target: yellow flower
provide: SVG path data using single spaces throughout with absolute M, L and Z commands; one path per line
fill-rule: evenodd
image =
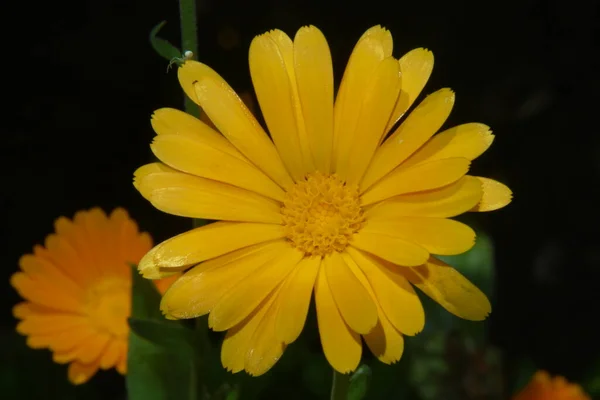
M 80 384 L 89 380 L 99 368 L 106 369 L 114 367 L 123 375 L 126 371 L 126 365 L 129 327 L 127 321 L 130 314 L 131 292 L 131 270 L 128 263 L 137 263 L 152 246 L 151 237 L 146 233 L 140 233 L 136 224 L 122 208 L 115 209 L 109 217 L 97 207 L 89 211 L 78 212 L 73 221 L 61 216 L 55 223 L 56 234 L 48 235 L 44 246 L 35 245 L 33 254 L 22 255 L 19 263 L 21 271 L 12 275 L 10 283 L 26 301 L 16 305 L 13 310 L 14 316 L 21 321 L 17 324 L 17 332 L 27 336 L 27 343 L 32 349 L 47 348 L 53 352 L 53 360 L 58 363 L 69 363 L 68 378 L 74 384 Z M 160 290 L 165 291 L 170 283 L 166 279 L 156 283 Z
M 494 139 L 487 126 L 475 123 L 460 125 L 433 136 L 449 115 L 454 101 L 454 93 L 446 88 L 429 95 L 395 128 L 422 90 L 433 68 L 433 55 L 425 49 L 415 49 L 398 60 L 392 57 L 392 37 L 388 31 L 376 25 L 363 35 L 352 53 L 334 105 L 332 60 L 326 39 L 316 27 L 301 27 L 293 41 L 278 29 L 256 37 L 250 46 L 249 61 L 252 80 L 271 139 L 224 79 L 205 64 L 188 60 L 179 70 L 179 80 L 186 94 L 203 109 L 221 134 L 183 112 L 165 108 L 155 111 L 151 122 L 157 134 L 150 148 L 162 163 L 147 164 L 136 171 L 134 185 L 156 208 L 175 215 L 219 221 L 164 241 L 146 254 L 138 266 L 145 278 L 156 279 L 191 268 L 163 296 L 161 310 L 170 318 L 192 318 L 209 313 L 209 326 L 216 331 L 227 331 L 221 355 L 223 365 L 234 373 L 243 370 L 257 376 L 269 370 L 302 331 L 314 288 L 320 336 L 325 356 L 335 370 L 345 373 L 357 368 L 362 354 L 361 336 L 378 359 L 388 364 L 399 360 L 403 351 L 403 335 L 414 335 L 424 328 L 424 313 L 413 284 L 458 317 L 481 321 L 490 313 L 490 304 L 485 295 L 455 270 L 430 255 L 455 255 L 471 249 L 476 235 L 470 227 L 447 218 L 469 211 L 489 211 L 508 205 L 512 194 L 507 187 L 493 180 L 466 175 L 471 161 L 485 151 Z
M 538 371 L 533 377 L 526 387 L 513 398 L 513 400 L 591 400 L 591 397 L 586 394 L 579 385 L 567 382 L 567 380 L 560 376 L 552 377 L 545 371 Z

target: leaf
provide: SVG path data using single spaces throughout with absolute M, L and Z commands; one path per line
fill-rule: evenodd
M 161 56 L 167 60 L 170 61 L 176 58 L 180 58 L 182 54 L 180 50 L 168 41 L 157 36 L 158 33 L 166 23 L 166 21 L 163 21 L 158 24 L 154 26 L 150 33 L 149 38 L 151 44 L 154 50 Z
M 369 385 L 372 373 L 368 365 L 363 364 L 356 370 L 350 379 L 350 384 L 348 392 L 348 400 L 361 400 L 365 398 Z
M 196 352 L 189 350 L 189 341 L 180 339 L 186 335 L 180 330 L 185 329 L 179 322 L 166 320 L 159 311 L 160 296 L 152 281 L 142 278 L 136 267 L 132 265 L 132 311 L 131 315 L 132 327 L 129 334 L 128 365 L 126 380 L 128 400 L 157 400 L 170 399 L 195 400 L 199 398 L 198 384 L 196 380 L 197 369 L 196 364 Z M 169 338 L 175 332 L 178 338 Z
M 196 351 L 197 347 L 194 332 L 178 323 L 170 321 L 159 321 L 133 318 L 129 318 L 129 324 L 132 331 L 140 337 L 149 341 L 158 346 L 169 349 L 175 349 L 183 353 L 188 352 Z

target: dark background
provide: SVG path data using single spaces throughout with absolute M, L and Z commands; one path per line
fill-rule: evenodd
M 528 357 L 541 367 L 577 380 L 600 354 L 598 316 L 600 268 L 599 230 L 600 136 L 595 119 L 598 114 L 598 3 L 594 1 L 388 1 L 338 2 L 286 0 L 225 1 L 199 0 L 199 59 L 218 70 L 237 91 L 251 90 L 247 61 L 247 49 L 253 36 L 278 27 L 292 36 L 301 25 L 314 24 L 326 34 L 332 53 L 338 83 L 355 41 L 367 28 L 379 23 L 392 31 L 396 58 L 414 47 L 429 47 L 436 57 L 433 74 L 423 94 L 448 86 L 457 91 L 456 107 L 445 126 L 480 121 L 491 126 L 497 138 L 491 149 L 474 163 L 474 173 L 503 181 L 516 193 L 513 203 L 502 211 L 478 215 L 479 227 L 491 235 L 495 243 L 497 268 L 497 296 L 490 322 L 493 343 L 503 350 L 509 361 Z M 15 324 L 10 309 L 19 299 L 7 280 L 17 268 L 18 258 L 53 231 L 53 221 L 60 215 L 71 217 L 78 210 L 98 205 L 108 211 L 122 205 L 158 242 L 189 228 L 189 221 L 157 212 L 132 187 L 132 171 L 151 159 L 149 144 L 153 135 L 148 119 L 154 109 L 166 106 L 182 108 L 182 95 L 174 70 L 166 74 L 166 62 L 149 46 L 148 33 L 161 19 L 168 22 L 161 35 L 179 46 L 178 7 L 176 1 L 109 0 L 71 2 L 17 2 L 4 18 L 21 22 L 5 38 L 3 64 L 11 72 L 4 75 L 1 172 L 2 247 L 0 263 L 4 282 L 0 312 L 1 335 L 22 347 L 24 340 L 12 338 Z M 96 384 L 115 381 L 111 371 L 94 378 Z M 103 390 L 117 394 L 123 387 Z M 38 358 L 50 359 L 44 351 Z

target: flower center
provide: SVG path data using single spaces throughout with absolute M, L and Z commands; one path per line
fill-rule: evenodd
M 286 193 L 283 206 L 281 211 L 287 237 L 294 246 L 308 255 L 325 255 L 334 251 L 343 251 L 348 244 L 353 234 L 361 228 L 364 218 L 360 205 L 358 188 L 354 186 L 348 186 L 336 175 L 326 175 L 318 172 L 308 174 L 304 180 L 298 182 Z
M 130 315 L 131 310 L 130 283 L 125 279 L 113 277 L 105 279 L 92 287 L 87 293 L 87 313 L 91 321 L 99 330 L 107 332 L 118 337 L 127 337 L 128 329 L 127 319 Z

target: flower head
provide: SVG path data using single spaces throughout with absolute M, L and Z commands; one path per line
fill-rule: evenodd
M 579 385 L 568 382 L 567 380 L 560 376 L 552 377 L 545 371 L 538 371 L 524 389 L 512 398 L 515 400 L 591 400 L 591 397 L 586 394 Z
M 424 311 L 415 291 L 415 286 L 456 315 L 471 320 L 484 320 L 491 310 L 486 296 L 454 269 L 432 256 L 464 253 L 474 245 L 475 234 L 470 227 L 448 218 L 470 211 L 489 211 L 508 205 L 512 194 L 506 186 L 490 179 L 467 175 L 471 162 L 490 146 L 494 137 L 487 126 L 471 122 L 437 133 L 452 109 L 455 93 L 445 88 L 426 97 L 408 116 L 404 116 L 421 92 L 433 68 L 433 55 L 425 49 L 416 49 L 397 59 L 392 56 L 392 37 L 388 31 L 378 26 L 369 29 L 359 40 L 351 56 L 335 100 L 331 56 L 325 37 L 316 27 L 301 27 L 293 40 L 277 29 L 256 37 L 250 47 L 249 61 L 252 80 L 270 137 L 224 79 L 205 64 L 189 60 L 179 68 L 179 80 L 186 94 L 201 107 L 219 132 L 191 116 L 173 109 L 158 109 L 151 119 L 157 135 L 150 147 L 161 162 L 143 166 L 135 172 L 134 186 L 157 208 L 171 214 L 219 221 L 173 237 L 153 248 L 138 265 L 143 276 L 154 279 L 187 270 L 165 294 L 160 307 L 169 318 L 191 318 L 209 313 L 209 325 L 215 331 L 228 331 L 222 347 L 222 361 L 226 369 L 260 375 L 268 370 L 302 331 L 313 292 L 324 355 L 336 370 L 347 373 L 358 366 L 362 351 L 361 336 L 378 359 L 388 364 L 401 359 L 404 335 L 413 335 L 424 329 Z
M 55 224 L 56 233 L 48 236 L 44 246 L 35 245 L 33 254 L 22 255 L 19 263 L 21 271 L 12 275 L 10 283 L 26 301 L 16 305 L 12 311 L 18 320 L 17 331 L 27 337 L 27 344 L 32 348 L 49 348 L 53 353 L 53 360 L 58 363 L 69 363 L 68 378 L 73 384 L 81 384 L 90 379 L 99 368 L 106 369 L 114 367 L 123 375 L 126 370 L 128 335 L 129 330 L 127 319 L 130 315 L 131 297 L 131 272 L 130 263 L 137 263 L 152 245 L 150 236 L 146 233 L 140 233 L 136 224 L 122 208 L 115 209 L 108 218 L 99 208 L 78 212 L 72 221 L 64 217 L 59 218 Z M 157 282 L 158 289 L 166 290 L 170 282 L 165 280 Z

